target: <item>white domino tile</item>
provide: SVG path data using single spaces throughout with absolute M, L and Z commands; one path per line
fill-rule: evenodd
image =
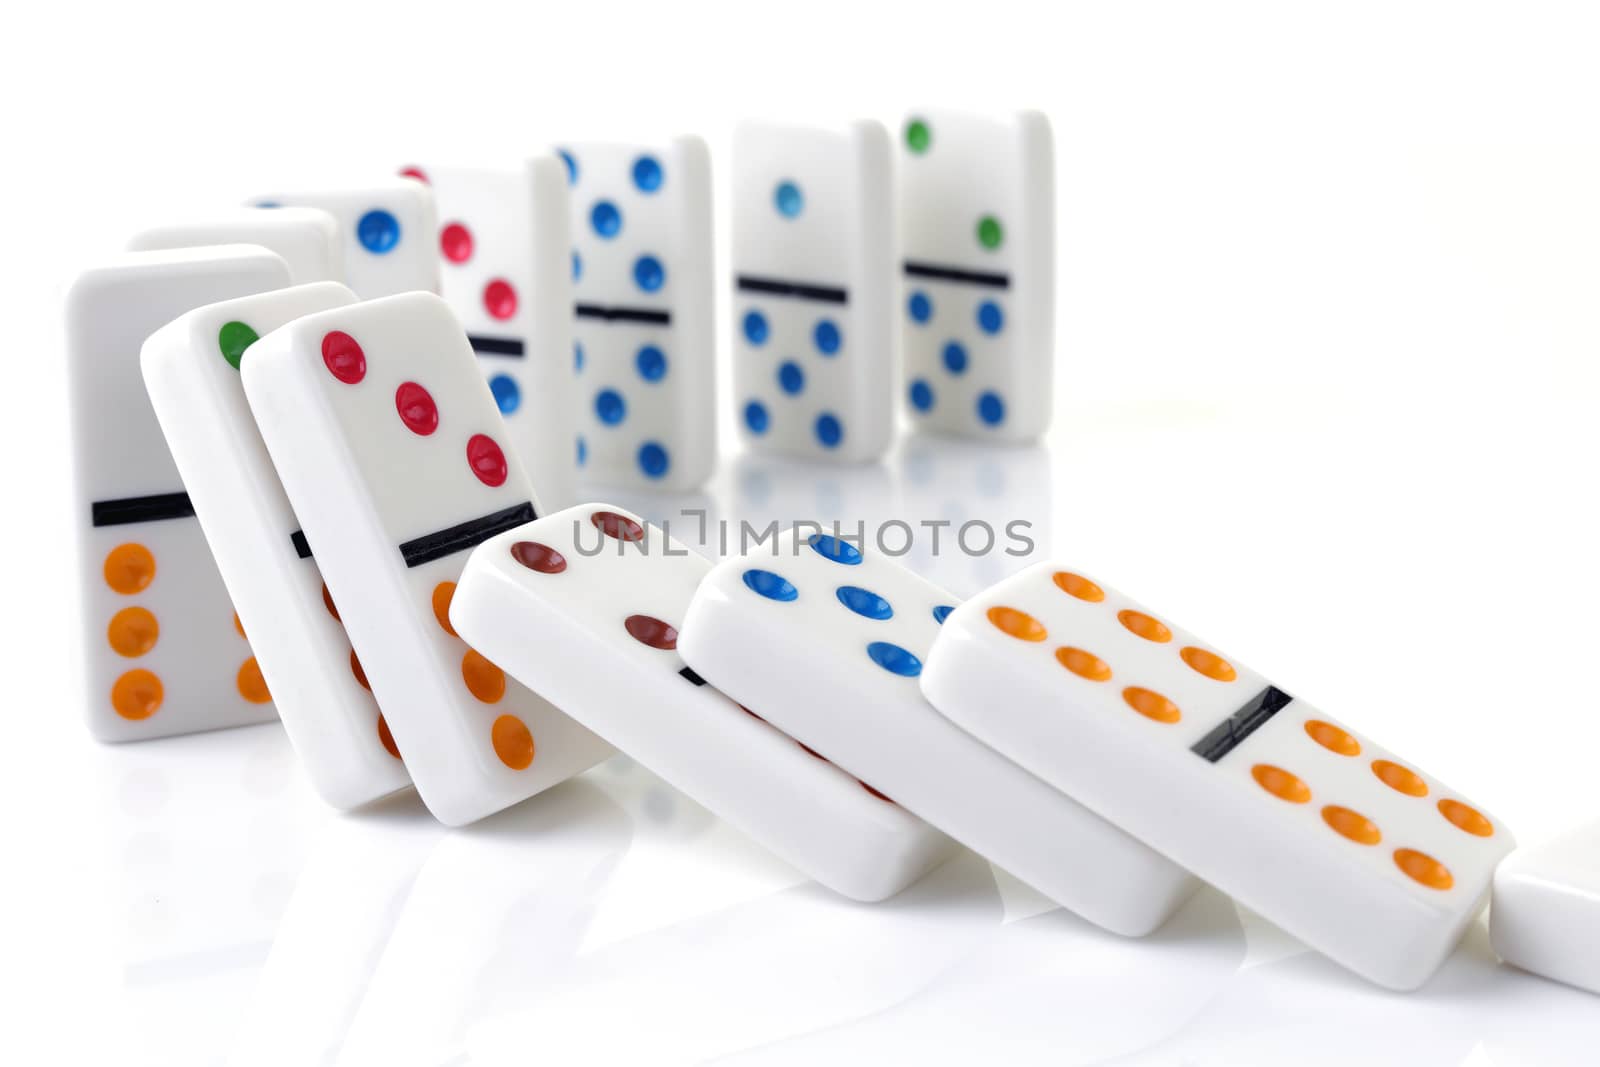
M 438 292 L 440 282 L 436 213 L 432 192 L 422 183 L 406 177 L 394 177 L 363 186 L 277 191 L 256 196 L 248 203 L 255 208 L 306 207 L 322 210 L 334 218 L 343 247 L 344 274 L 341 280 L 363 300 L 417 290 Z
M 146 229 L 132 237 L 128 246 L 133 252 L 244 243 L 260 245 L 282 256 L 289 269 L 292 284 L 299 285 L 322 281 L 341 281 L 344 276 L 344 241 L 336 219 L 326 211 L 308 207 L 272 209 L 239 206 Z
M 1600 995 L 1600 821 L 1595 821 L 1548 842 L 1513 852 L 1495 871 L 1490 912 L 1490 928 L 1493 947 L 1503 959 L 1523 969 Z

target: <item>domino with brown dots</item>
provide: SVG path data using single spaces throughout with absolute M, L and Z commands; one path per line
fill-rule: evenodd
M 1484 904 L 1495 867 L 1515 846 L 1506 829 L 1460 795 L 1119 593 L 1081 574 L 1049 562 L 1025 570 L 955 609 L 934 644 L 921 680 L 926 698 L 954 722 L 1330 958 L 1377 984 L 1402 991 L 1418 987 L 1435 971 Z
M 521 460 L 505 443 L 506 427 L 458 319 L 439 297 L 418 291 L 300 317 L 257 341 L 240 367 L 246 396 L 267 448 L 420 796 L 440 820 L 454 826 L 481 818 L 576 775 L 611 754 L 607 745 L 461 641 L 449 621 L 448 608 L 469 550 L 488 538 L 537 517 L 538 503 Z

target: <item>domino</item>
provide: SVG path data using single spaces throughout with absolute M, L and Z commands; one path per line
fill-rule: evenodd
M 747 121 L 736 128 L 733 141 L 734 386 L 742 435 L 751 448 L 812 459 L 860 462 L 882 456 L 892 436 L 894 344 L 890 302 L 893 277 L 894 223 L 889 138 L 881 124 L 864 120 L 836 130 Z
M 941 110 L 921 110 L 907 117 L 902 129 L 898 182 L 906 314 L 902 327 L 909 411 L 914 427 L 987 440 L 1024 443 L 1042 436 L 1051 422 L 1053 381 L 1054 221 L 1053 139 L 1046 116 L 1029 110 L 994 119 Z
M 855 900 L 881 901 L 911 884 L 947 854 L 947 840 L 875 790 L 844 773 L 717 691 L 688 667 L 676 651 L 679 624 L 710 562 L 636 516 L 604 504 L 588 504 L 541 519 L 490 539 L 473 551 L 451 606 L 451 621 L 463 637 L 608 741 L 823 885 Z
M 1384 987 L 1408 991 L 1428 980 L 1482 906 L 1494 867 L 1515 845 L 1508 831 L 1456 793 L 1111 588 L 1049 561 L 1024 570 L 955 609 L 934 645 L 921 680 L 927 699 L 954 722 L 1344 967 Z
M 344 281 L 363 301 L 415 290 L 437 292 L 440 287 L 440 265 L 438 247 L 433 237 L 437 233 L 436 211 L 432 191 L 425 185 L 402 175 L 367 187 L 279 192 L 258 197 L 250 202 L 256 208 L 302 207 L 319 209 L 333 216 L 343 243 Z
M 542 502 L 554 509 L 576 502 L 576 385 L 573 363 L 572 296 L 565 173 L 555 156 L 541 156 L 513 168 L 412 167 L 402 172 L 432 188 L 440 221 L 441 294 L 464 325 L 502 415 L 514 450 L 527 468 Z
M 796 527 L 779 536 L 772 547 L 718 563 L 700 585 L 688 609 L 677 645 L 692 670 L 742 705 L 758 709 L 774 726 L 895 799 L 899 804 L 1092 923 L 1119 934 L 1138 937 L 1158 927 L 1188 896 L 1196 884 L 1185 872 L 958 728 L 929 705 L 916 684 L 925 655 L 955 603 L 949 595 L 892 561 L 835 536 Z
M 265 680 L 241 630 L 139 376 L 139 349 L 149 334 L 177 315 L 203 304 L 284 287 L 290 279 L 283 259 L 258 246 L 231 246 L 124 254 L 81 273 L 64 299 L 73 450 L 72 490 L 82 625 L 81 675 L 85 683 L 84 708 L 92 735 L 103 741 L 128 741 L 266 721 L 274 714 Z
M 137 234 L 129 241 L 129 251 L 144 251 L 241 243 L 260 245 L 282 256 L 288 267 L 292 284 L 301 285 L 321 281 L 339 281 L 344 276 L 343 241 L 336 221 L 330 213 L 312 208 L 286 208 L 270 211 L 257 208 L 236 208 L 148 229 Z
M 582 481 L 604 485 L 681 492 L 703 486 L 715 466 L 715 347 L 711 266 L 712 228 L 709 151 L 701 138 L 685 136 L 660 144 L 569 144 L 559 150 L 567 169 L 570 193 L 575 329 L 574 359 L 579 385 L 577 460 Z
M 312 555 L 312 549 L 284 493 L 245 399 L 239 367 L 252 353 L 256 339 L 301 316 L 351 305 L 355 296 L 341 284 L 325 282 L 223 301 L 190 311 L 157 331 L 143 344 L 141 363 L 146 389 L 198 519 L 260 663 L 261 670 L 286 729 L 315 790 L 334 807 L 352 808 L 407 786 L 410 781 Z
M 1520 968 L 1600 995 L 1600 820 L 1547 843 L 1514 852 L 1495 870 L 1489 923 L 1493 948 L 1504 960 Z
M 430 811 L 449 826 L 471 822 L 570 778 L 610 755 L 608 747 L 542 699 L 506 678 L 503 670 L 459 639 L 448 619 L 448 606 L 468 553 L 478 543 L 536 517 L 539 507 L 521 462 L 504 444 L 505 426 L 460 324 L 442 300 L 430 293 L 409 293 L 301 317 L 258 340 L 241 366 L 245 392 L 258 427 L 415 785 Z

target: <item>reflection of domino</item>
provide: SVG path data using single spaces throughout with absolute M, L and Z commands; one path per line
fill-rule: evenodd
M 1112 590 L 1050 562 L 1023 571 L 956 608 L 934 645 L 921 681 L 928 699 L 951 719 L 1133 835 L 1348 968 L 1381 985 L 1405 991 L 1426 982 L 1482 906 L 1495 865 L 1515 846 L 1508 832 L 1450 790 Z
M 1490 920 L 1491 934 L 1496 952 L 1508 962 L 1529 971 L 1600 995 L 1600 822 L 1593 822 L 1555 841 L 1514 852 L 1495 872 Z

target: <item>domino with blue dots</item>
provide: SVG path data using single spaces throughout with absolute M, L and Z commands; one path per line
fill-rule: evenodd
M 907 118 L 902 128 L 898 185 L 905 294 L 903 340 L 908 408 L 915 428 L 1003 442 L 1027 442 L 1042 436 L 1051 421 L 1053 368 L 1054 230 L 1053 139 L 1047 118 L 1039 112 L 1021 112 L 999 119 L 938 110 L 919 110 Z
M 703 139 L 684 135 L 661 144 L 586 143 L 561 146 L 570 194 L 575 340 L 572 357 L 578 384 L 576 457 L 580 481 L 608 486 L 682 492 L 699 487 L 712 475 L 716 454 L 710 155 Z
M 576 430 L 576 381 L 571 357 L 573 336 L 568 199 L 564 166 L 553 154 L 546 153 L 509 167 L 408 166 L 401 174 L 425 183 L 433 192 L 439 221 L 440 293 L 461 321 L 506 424 L 508 439 L 529 473 L 540 499 L 549 509 L 569 506 L 576 501 L 576 469 L 572 444 Z
M 738 422 L 745 441 L 754 449 L 812 459 L 861 462 L 881 457 L 893 434 L 894 331 L 891 305 L 894 229 L 889 135 L 881 123 L 862 121 L 832 129 L 749 121 L 736 127 L 733 145 L 734 372 Z

